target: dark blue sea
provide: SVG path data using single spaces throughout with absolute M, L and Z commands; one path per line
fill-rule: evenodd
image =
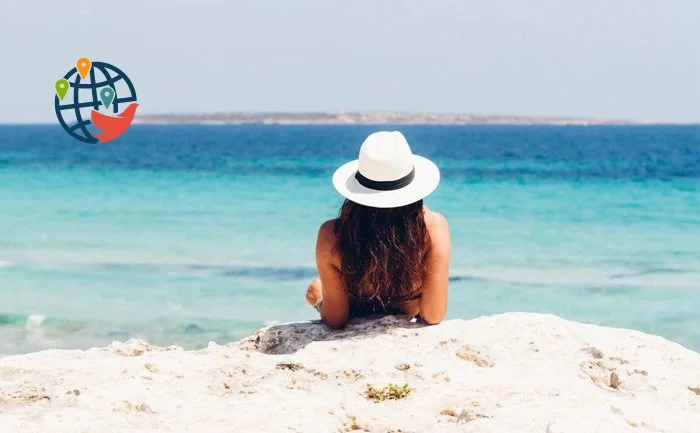
M 442 183 L 425 204 L 448 217 L 453 246 L 448 318 L 467 318 L 508 311 L 546 312 L 587 323 L 632 328 L 660 335 L 700 350 L 700 126 L 133 126 L 121 138 L 103 145 L 88 145 L 69 138 L 58 125 L 0 126 L 0 355 L 56 347 L 88 347 L 136 336 L 160 345 L 177 344 L 192 348 L 233 341 L 267 324 L 316 318 L 315 311 L 306 305 L 303 294 L 314 271 L 315 234 L 320 223 L 335 216 L 342 201 L 329 180 L 336 166 L 356 157 L 361 142 L 369 133 L 382 129 L 403 131 L 415 153 L 434 159 L 441 169 Z

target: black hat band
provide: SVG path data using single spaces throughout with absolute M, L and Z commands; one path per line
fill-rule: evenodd
M 415 168 L 411 168 L 413 169 L 405 176 L 396 180 L 386 181 L 378 181 L 372 180 L 362 175 L 358 170 L 355 175 L 355 177 L 360 185 L 370 189 L 381 191 L 390 191 L 403 188 L 409 185 L 413 180 L 415 176 Z

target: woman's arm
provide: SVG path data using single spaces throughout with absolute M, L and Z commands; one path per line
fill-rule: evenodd
M 428 267 L 420 301 L 419 317 L 428 324 L 436 324 L 443 320 L 447 309 L 450 254 L 451 256 L 451 242 L 447 220 L 441 215 L 437 213 L 431 213 L 429 218 L 426 218 L 426 223 L 431 240 L 431 250 L 428 262 Z
M 341 328 L 347 323 L 349 315 L 349 306 L 348 295 L 341 285 L 339 264 L 333 253 L 336 242 L 334 228 L 335 224 L 335 220 L 330 220 L 323 223 L 319 229 L 316 246 L 316 263 L 319 274 L 321 286 L 322 300 L 319 311 L 322 319 L 325 324 L 332 328 Z

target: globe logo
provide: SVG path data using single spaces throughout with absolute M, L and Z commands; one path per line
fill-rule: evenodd
M 122 70 L 110 64 L 96 61 L 92 62 L 86 58 L 80 58 L 75 66 L 55 83 L 55 112 L 60 125 L 72 137 L 86 143 L 103 143 L 116 139 L 130 126 L 138 106 L 135 89 L 131 81 Z

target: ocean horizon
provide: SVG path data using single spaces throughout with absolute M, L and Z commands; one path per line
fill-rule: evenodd
M 72 139 L 57 125 L 0 125 L 0 356 L 52 348 L 88 348 L 134 337 L 159 345 L 177 344 L 189 349 L 236 341 L 265 325 L 318 318 L 303 298 L 308 283 L 316 274 L 314 264 L 315 236 L 320 223 L 336 216 L 342 200 L 332 187 L 331 176 L 337 166 L 356 157 L 361 142 L 372 131 L 398 129 L 407 137 L 414 153 L 433 159 L 441 169 L 442 183 L 425 204 L 448 218 L 453 243 L 447 319 L 465 319 L 511 311 L 543 312 L 586 323 L 635 329 L 664 337 L 700 351 L 700 126 L 542 126 L 475 125 L 461 126 L 391 125 L 134 125 L 119 139 L 103 145 L 88 145 Z

